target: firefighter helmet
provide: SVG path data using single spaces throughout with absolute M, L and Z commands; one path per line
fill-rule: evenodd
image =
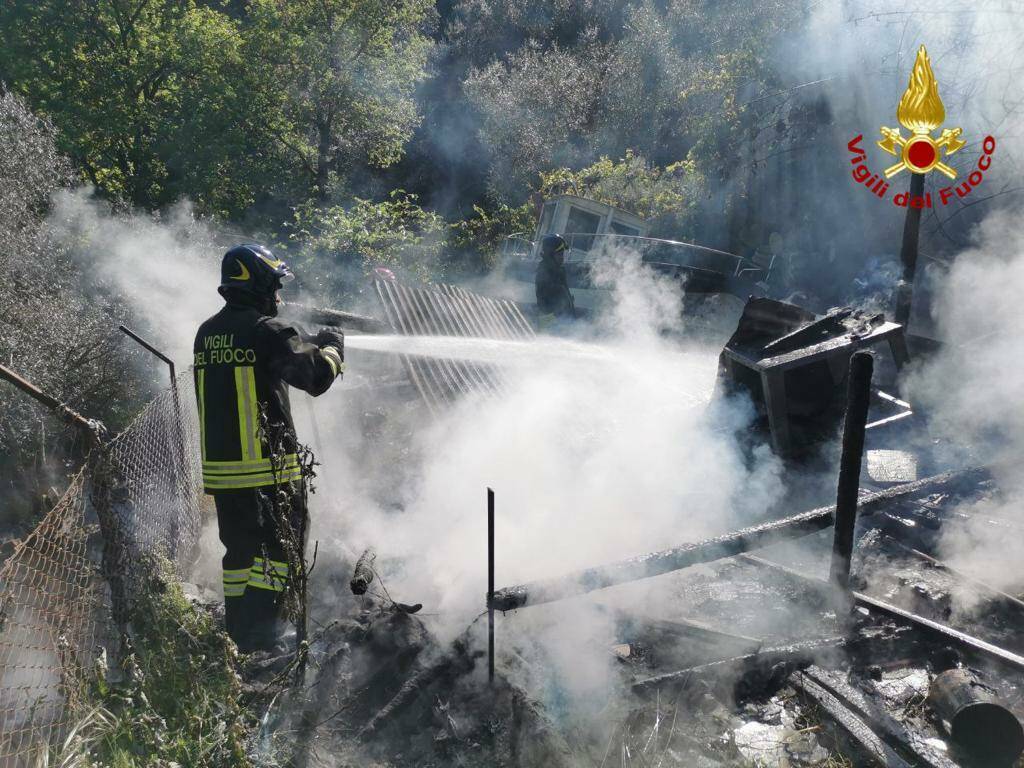
M 541 239 L 541 255 L 546 256 L 562 252 L 566 250 L 568 245 L 565 239 L 559 234 L 548 234 Z
M 223 257 L 221 269 L 221 283 L 218 290 L 223 295 L 227 291 L 238 290 L 260 298 L 272 297 L 283 283 L 293 279 L 294 275 L 284 261 L 277 259 L 269 249 L 259 244 L 244 244 L 232 247 Z

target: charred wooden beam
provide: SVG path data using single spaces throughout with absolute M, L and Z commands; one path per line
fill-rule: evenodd
M 849 591 L 850 568 L 857 514 L 860 477 L 862 466 L 867 418 L 870 403 L 873 356 L 867 351 L 858 351 L 852 355 L 850 363 L 847 400 L 837 492 L 833 546 L 830 573 L 830 579 L 843 594 Z
M 535 581 L 498 590 L 487 604 L 502 611 L 559 600 L 620 584 L 652 577 L 698 564 L 733 556 L 780 542 L 805 536 L 824 529 L 833 524 L 835 506 L 828 506 L 731 532 L 699 542 L 688 543 L 669 549 L 618 562 L 586 569 L 559 577 Z M 955 472 L 949 472 L 868 495 L 860 500 L 861 515 L 870 514 L 897 500 L 920 494 L 938 492 L 951 485 L 987 477 L 987 469 L 977 468 Z
M 852 592 L 856 604 L 911 626 L 928 634 L 940 642 L 947 644 L 952 642 L 977 655 L 987 657 L 1013 667 L 1019 671 L 1024 671 L 1024 657 L 1005 649 L 948 626 L 916 614 L 883 601 L 858 592 Z M 768 560 L 744 554 L 743 559 L 748 562 L 771 568 L 811 587 L 821 590 L 829 590 L 828 582 Z
M 737 658 L 758 652 L 764 645 L 763 640 L 719 629 L 701 622 L 678 618 L 670 621 L 613 609 L 611 613 L 615 620 L 615 637 L 631 645 L 637 643 L 654 651 L 659 666 L 678 666 L 708 663 L 726 658 Z
M 912 768 L 913 764 L 904 759 L 863 720 L 838 698 L 807 675 L 798 672 L 790 677 L 790 684 L 799 692 L 810 699 L 853 739 L 870 759 L 887 768 Z
M 357 733 L 358 739 L 367 739 L 391 722 L 411 705 L 422 692 L 437 680 L 447 677 L 453 678 L 468 673 L 474 668 L 476 655 L 468 646 L 468 630 L 453 641 L 451 648 L 441 656 L 426 664 L 419 665 L 414 673 L 408 677 L 393 697 L 370 718 Z
M 894 545 L 903 551 L 920 559 L 937 569 L 943 570 L 961 580 L 972 584 L 990 593 L 997 599 L 1024 611 L 1024 601 L 986 582 L 957 569 L 945 562 L 914 548 L 909 547 L 890 535 L 885 535 L 886 541 Z
M 1019 671 L 1024 671 L 1024 657 L 1005 649 L 948 626 L 913 613 L 875 598 L 854 591 L 854 598 L 856 603 L 900 621 L 907 622 L 932 635 L 941 642 L 952 642 L 978 655 L 986 656 L 1015 668 Z
M 920 734 L 908 728 L 889 714 L 884 708 L 869 700 L 865 693 L 847 682 L 845 673 L 831 672 L 815 664 L 801 671 L 801 675 L 819 686 L 840 701 L 842 705 L 867 723 L 874 732 L 911 763 L 929 768 L 957 768 L 957 764 L 950 760 L 942 750 L 936 747 Z
M 787 675 L 794 671 L 811 665 L 832 651 L 845 647 L 849 642 L 848 638 L 840 636 L 831 636 L 786 645 L 762 649 L 755 652 L 657 675 L 634 682 L 631 686 L 634 692 L 641 693 L 665 686 L 681 685 L 697 679 L 736 678 L 754 673 L 768 673 L 774 671 Z

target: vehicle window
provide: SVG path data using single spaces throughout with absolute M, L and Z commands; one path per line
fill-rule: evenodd
M 618 222 L 613 221 L 611 225 L 611 231 L 616 234 L 627 236 L 639 236 L 640 230 L 634 227 Z
M 594 238 L 586 236 L 598 232 L 601 221 L 601 216 L 593 214 L 576 207 L 570 207 L 566 228 L 566 236 L 572 248 L 583 251 L 589 251 L 593 246 Z

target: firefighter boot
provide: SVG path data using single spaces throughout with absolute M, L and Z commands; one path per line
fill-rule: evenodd
M 281 593 L 269 590 L 255 589 L 249 585 L 241 602 L 238 620 L 238 636 L 237 643 L 240 651 L 244 653 L 274 650 L 280 633 L 280 609 L 279 600 Z
M 223 583 L 225 618 L 225 631 L 237 644 L 241 638 L 239 631 L 239 623 L 243 599 L 250 573 L 250 568 L 241 568 L 231 569 L 224 567 L 223 572 Z

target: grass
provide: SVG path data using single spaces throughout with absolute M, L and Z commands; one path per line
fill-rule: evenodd
M 241 682 L 235 670 L 237 653 L 233 644 L 208 615 L 191 604 L 166 565 L 158 564 L 145 591 L 147 599 L 137 601 L 132 613 L 132 644 L 121 666 L 121 681 L 109 683 L 102 670 L 96 671 L 85 692 L 91 707 L 59 750 L 51 753 L 43 765 L 67 768 L 141 768 L 145 766 L 204 768 L 252 768 L 245 749 L 256 722 L 241 705 Z

